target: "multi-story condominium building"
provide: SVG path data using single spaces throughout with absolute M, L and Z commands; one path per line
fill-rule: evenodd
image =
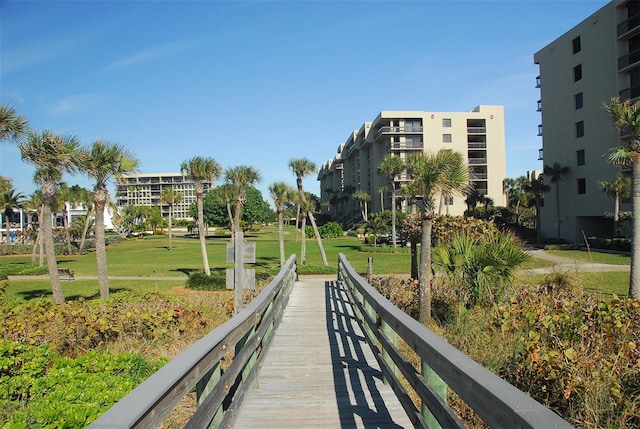
M 548 173 L 543 178 L 549 187 L 541 213 L 541 233 L 547 239 L 558 237 L 570 242 L 582 242 L 584 236 L 611 236 L 613 229 L 614 198 L 604 195 L 599 182 L 609 181 L 622 170 L 608 161 L 608 151 L 619 144 L 619 133 L 611 124 L 611 117 L 602 107 L 614 97 L 635 100 L 640 94 L 640 1 L 612 1 L 535 54 L 534 62 L 540 66 L 537 84 L 542 94 L 537 106 L 543 120 L 537 133 L 542 136 L 541 158 L 546 166 L 568 167 L 568 171 L 552 184 Z M 630 210 L 630 206 L 623 206 L 623 210 Z
M 123 208 L 129 205 L 151 206 L 160 207 L 161 211 L 163 217 L 168 217 L 169 211 L 169 205 L 162 203 L 161 198 L 162 192 L 166 189 L 172 188 L 182 195 L 182 202 L 174 204 L 173 215 L 173 219 L 191 219 L 189 212 L 189 207 L 196 202 L 195 183 L 192 181 L 183 177 L 181 173 L 161 173 L 159 174 L 133 174 L 124 176 L 116 181 L 116 204 L 119 208 Z M 205 195 L 209 190 L 210 186 L 210 182 L 204 182 L 204 189 Z
M 502 184 L 506 174 L 504 119 L 504 107 L 482 105 L 469 112 L 383 111 L 371 122 L 365 122 L 360 129 L 352 132 L 346 142 L 339 146 L 337 155 L 323 164 L 318 174 L 321 189 L 322 211 L 334 220 L 348 224 L 361 221 L 362 217 L 359 203 L 352 196 L 355 191 L 361 190 L 370 195 L 369 212 L 376 212 L 391 208 L 391 186 L 395 187 L 397 196 L 396 205 L 398 210 L 408 210 L 408 201 L 400 196 L 400 190 L 411 178 L 405 173 L 397 175 L 391 180 L 389 176 L 379 171 L 380 162 L 388 153 L 404 160 L 413 153 L 434 153 L 444 149 L 462 153 L 472 170 L 472 186 L 482 194 L 492 199 L 496 205 L 504 205 Z M 465 196 L 440 200 L 439 209 L 442 214 L 462 214 L 466 208 Z

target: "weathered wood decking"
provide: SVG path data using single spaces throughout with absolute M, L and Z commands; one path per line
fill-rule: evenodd
M 408 428 L 412 426 L 391 388 L 383 383 L 378 365 L 363 337 L 345 293 L 333 279 L 326 277 L 303 277 L 295 284 L 281 324 L 276 333 L 258 377 L 258 387 L 249 391 L 244 401 L 233 429 L 260 428 Z

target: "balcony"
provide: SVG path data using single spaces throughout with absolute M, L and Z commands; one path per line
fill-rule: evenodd
M 542 148 L 540 149 L 539 150 L 538 160 L 543 160 L 543 149 Z
M 486 134 L 486 127 L 467 127 L 467 133 L 470 134 Z
M 640 59 L 640 50 L 636 50 L 629 53 L 618 58 L 618 71 L 623 71 L 629 68 L 637 63 Z
M 487 145 L 487 143 L 485 142 L 468 142 L 468 148 L 473 149 L 486 149 Z
M 541 78 L 542 77 L 538 76 L 536 78 L 536 84 L 535 88 L 541 88 Z
M 638 29 L 640 26 L 640 15 L 636 15 L 629 18 L 621 23 L 617 25 L 617 37 L 619 38 L 623 36 L 623 35 L 627 35 L 633 31 Z
M 376 134 L 375 138 L 377 139 L 380 135 L 387 134 L 402 134 L 419 133 L 423 133 L 423 126 L 412 126 L 405 127 L 395 126 L 383 126 L 379 128 Z
M 471 165 L 478 165 L 487 164 L 487 158 L 469 158 L 467 162 Z
M 619 92 L 619 97 L 621 101 L 624 101 L 634 99 L 640 97 L 640 86 L 635 86 L 628 88 L 624 89 Z
M 540 136 L 544 135 L 542 133 L 543 130 L 542 129 L 542 124 L 540 124 L 539 123 L 538 128 L 537 136 Z
M 539 112 L 543 111 L 542 110 L 542 102 L 543 101 L 539 100 L 537 102 L 537 107 L 536 111 Z
M 387 147 L 387 151 L 391 150 L 396 151 L 401 150 L 399 151 L 406 150 L 418 150 L 422 151 L 424 148 L 424 142 L 393 142 Z
M 487 180 L 488 178 L 488 174 L 486 173 L 472 173 L 472 177 L 471 180 Z

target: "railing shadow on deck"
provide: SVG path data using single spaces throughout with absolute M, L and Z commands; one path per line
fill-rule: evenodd
M 331 351 L 334 383 L 340 420 L 343 427 L 357 427 L 356 422 L 357 417 L 366 428 L 376 428 L 401 429 L 401 426 L 394 423 L 376 384 L 382 382 L 382 372 L 370 367 L 366 357 L 363 345 L 368 348 L 365 337 L 354 330 L 354 321 L 350 303 L 342 286 L 335 282 L 325 282 L 326 317 L 327 329 Z M 353 402 L 350 395 L 350 391 L 353 396 Z
M 555 413 L 477 363 L 452 346 L 445 340 L 396 307 L 371 286 L 351 267 L 344 254 L 339 254 L 338 283 L 344 285 L 356 317 L 387 381 L 393 389 L 415 428 L 465 428 L 463 424 L 447 404 L 447 390 L 453 391 L 491 428 L 552 428 L 565 429 L 574 427 Z M 402 339 L 420 358 L 420 368 L 416 369 L 398 346 L 398 339 Z M 420 398 L 421 403 L 416 407 L 409 394 L 408 387 Z
M 297 278 L 296 256 L 292 255 L 275 278 L 237 315 L 209 333 L 163 367 L 87 427 L 92 429 L 113 428 L 154 428 L 160 426 L 166 417 L 194 387 L 197 395 L 197 409 L 186 424 L 184 428 L 215 428 L 232 426 L 246 392 L 254 383 L 258 368 L 269 348 L 274 331 L 280 323 L 292 288 Z M 223 370 L 223 359 L 228 363 Z

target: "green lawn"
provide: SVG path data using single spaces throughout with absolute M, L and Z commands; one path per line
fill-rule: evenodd
M 592 251 L 591 252 L 579 250 L 548 250 L 547 253 L 566 258 L 574 259 L 585 262 L 596 263 L 619 265 L 630 265 L 630 255 Z
M 145 277 L 150 280 L 110 280 L 111 291 L 126 289 L 148 291 L 165 291 L 175 286 L 184 285 L 184 278 L 191 272 L 203 270 L 198 239 L 174 235 L 172 251 L 167 250 L 168 236 L 149 236 L 143 239 L 130 239 L 108 247 L 107 254 L 109 276 L 118 277 L 124 276 Z M 339 253 L 344 253 L 357 272 L 365 275 L 370 257 L 374 274 L 410 275 L 410 254 L 408 248 L 400 248 L 394 253 L 380 253 L 381 248 L 363 247 L 358 238 L 346 236 L 336 239 L 323 240 L 323 244 L 331 271 L 335 272 Z M 276 270 L 279 266 L 279 252 L 277 227 L 273 225 L 246 233 L 245 240 L 256 242 L 256 271 Z M 604 293 L 626 294 L 628 282 L 628 273 L 583 273 L 584 290 L 603 289 Z M 5 293 L 20 299 L 50 295 L 50 283 L 45 280 L 24 280 L 9 281 Z M 226 262 L 227 244 L 231 242 L 228 237 L 217 236 L 207 239 L 208 260 L 212 271 L 223 272 L 234 265 Z M 95 253 L 91 252 L 81 256 L 60 256 L 57 263 L 61 267 L 68 267 L 78 276 L 97 276 Z M 83 297 L 88 298 L 98 295 L 97 280 L 76 280 L 71 282 L 62 281 L 66 298 Z M 551 253 L 574 258 L 592 258 L 593 262 L 629 264 L 629 257 L 611 254 L 563 251 Z M 308 239 L 306 243 L 307 262 L 305 271 L 314 271 L 314 267 L 321 268 L 322 264 L 319 250 L 315 239 Z M 287 257 L 293 254 L 300 255 L 301 243 L 292 226 L 285 229 L 285 245 Z M 0 257 L 0 264 L 17 263 L 31 264 L 31 255 Z M 521 268 L 537 268 L 553 265 L 550 261 L 532 258 Z M 176 277 L 175 281 L 151 280 L 155 277 Z M 530 276 L 525 282 L 537 282 L 535 276 Z

